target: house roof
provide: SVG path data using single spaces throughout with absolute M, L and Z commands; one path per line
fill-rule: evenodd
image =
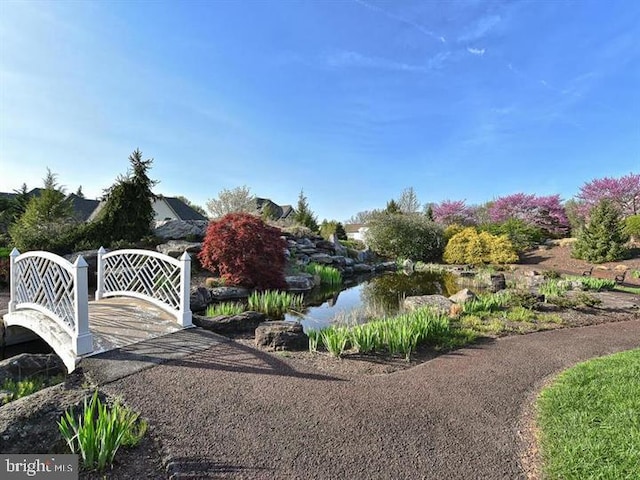
M 264 209 L 267 205 L 270 205 L 276 220 L 282 220 L 287 218 L 295 212 L 295 211 L 291 205 L 285 205 L 281 206 L 272 201 L 273 200 L 257 197 L 254 198 L 257 212 L 261 214 Z
M 175 197 L 162 197 L 180 220 L 198 220 L 207 221 L 208 219 L 204 216 L 185 203 L 181 200 Z
M 77 196 L 74 192 L 67 197 L 71 203 L 74 214 L 74 217 L 77 221 L 84 222 L 88 220 L 96 209 L 100 203 L 98 200 L 88 199 Z

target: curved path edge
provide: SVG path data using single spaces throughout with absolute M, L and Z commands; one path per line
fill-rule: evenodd
M 640 346 L 640 320 L 636 319 L 571 329 L 564 329 L 510 337 L 448 353 L 410 369 L 386 375 L 347 378 L 320 372 L 280 356 L 261 352 L 234 342 L 217 343 L 206 349 L 132 374 L 103 386 L 106 391 L 120 396 L 150 421 L 161 443 L 172 478 L 240 478 L 477 479 L 526 479 L 522 461 L 522 416 L 544 383 L 564 369 L 585 360 Z

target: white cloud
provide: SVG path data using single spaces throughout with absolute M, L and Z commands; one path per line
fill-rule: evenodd
M 473 55 L 482 56 L 484 55 L 486 50 L 485 48 L 479 49 L 477 48 L 467 47 L 467 51 Z

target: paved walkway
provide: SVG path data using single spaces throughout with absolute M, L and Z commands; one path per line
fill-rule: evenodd
M 294 369 L 288 361 L 232 342 L 221 341 L 208 349 L 204 340 L 197 352 L 139 371 L 104 386 L 106 391 L 123 396 L 126 402 L 151 421 L 175 472 L 193 472 L 188 478 L 341 479 L 524 479 L 518 453 L 520 421 L 523 409 L 545 380 L 557 372 L 586 359 L 640 346 L 640 320 L 515 336 L 447 354 L 411 369 L 387 375 L 341 378 L 309 370 Z M 200 335 L 199 330 L 169 336 Z M 148 352 L 150 365 L 154 353 Z

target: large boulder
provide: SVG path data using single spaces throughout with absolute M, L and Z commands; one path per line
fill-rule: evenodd
M 208 221 L 198 220 L 191 220 L 185 221 L 173 219 L 156 222 L 153 232 L 155 236 L 165 239 L 175 239 L 197 238 L 201 239 L 204 238 L 208 224 Z
M 474 300 L 477 298 L 476 294 L 467 288 L 465 288 L 448 298 L 453 302 L 459 304 L 464 303 L 468 301 Z
M 325 253 L 315 253 L 310 256 L 310 261 L 314 263 L 321 264 L 329 264 L 333 263 L 333 257 Z
M 61 373 L 66 373 L 66 369 L 61 359 L 56 354 L 35 354 L 23 353 L 7 359 L 0 362 L 0 386 L 7 380 L 17 381 L 37 375 L 55 376 Z
M 490 278 L 491 286 L 490 288 L 493 293 L 506 289 L 506 280 L 504 274 L 499 273 L 497 274 L 492 274 Z
M 370 273 L 375 271 L 375 267 L 372 266 L 367 264 L 360 263 L 356 263 L 350 268 L 352 268 L 354 273 Z
M 433 295 L 411 296 L 404 299 L 403 305 L 406 310 L 413 311 L 425 307 L 432 307 L 436 312 L 444 314 L 449 314 L 453 302 L 448 298 L 442 295 L 437 295 Z
M 260 324 L 255 331 L 255 344 L 259 347 L 270 350 L 304 350 L 308 349 L 308 338 L 304 332 L 301 324 L 297 322 L 277 321 L 270 321 Z
M 76 408 L 83 403 L 84 397 L 92 393 L 78 389 L 68 389 L 64 383 L 41 390 L 0 407 L 0 452 L 7 454 L 28 452 L 32 454 L 51 453 L 65 453 L 65 443 L 56 425 L 64 413 L 69 408 Z
M 246 298 L 250 295 L 250 291 L 246 288 L 242 287 L 236 287 L 230 286 L 228 287 L 217 287 L 210 289 L 210 293 L 212 301 L 221 301 L 242 299 Z
M 168 242 L 157 246 L 156 250 L 161 253 L 176 258 L 181 257 L 185 252 L 189 254 L 192 259 L 202 250 L 202 243 L 196 242 L 189 242 L 182 240 L 171 240 Z
M 221 334 L 242 333 L 253 332 L 259 324 L 265 321 L 266 315 L 259 312 L 248 311 L 237 315 L 227 316 L 206 317 L 198 315 L 193 315 L 193 322 L 196 326 Z
M 316 286 L 314 276 L 310 274 L 299 274 L 301 275 L 290 276 L 286 276 L 285 281 L 287 284 L 287 290 L 291 292 L 305 292 L 310 290 Z
M 198 287 L 191 290 L 190 297 L 190 308 L 193 312 L 197 312 L 205 310 L 208 305 L 213 301 L 210 290 L 204 287 Z

